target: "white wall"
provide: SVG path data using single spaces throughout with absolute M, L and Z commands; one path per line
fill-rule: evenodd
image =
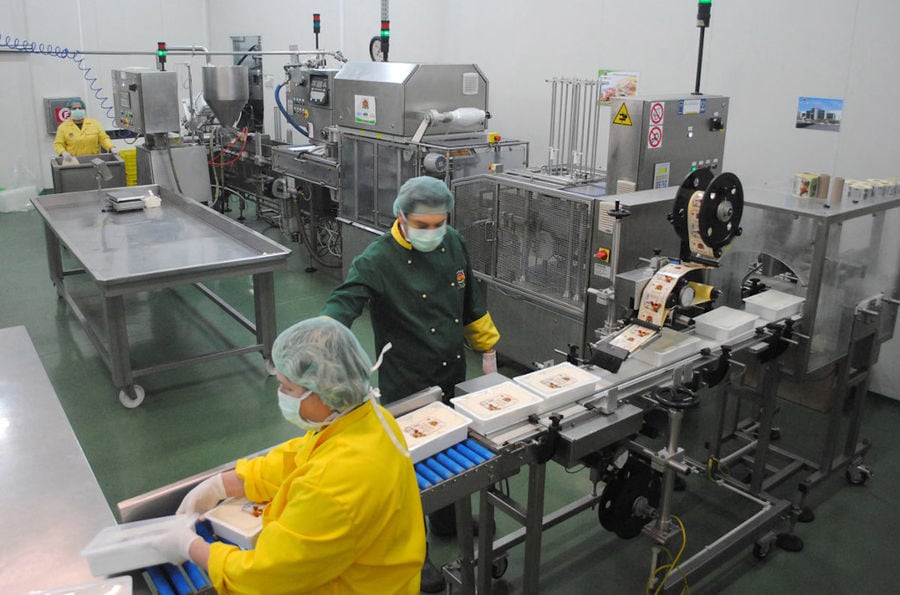
M 786 188 L 796 171 L 817 171 L 845 177 L 900 177 L 900 112 L 891 105 L 900 92 L 900 34 L 900 3 L 895 0 L 764 0 L 713 1 L 711 27 L 707 30 L 701 91 L 731 96 L 724 166 L 749 185 Z M 490 81 L 491 130 L 530 142 L 532 164 L 544 163 L 549 129 L 549 87 L 545 80 L 552 77 L 592 77 L 600 67 L 639 71 L 643 94 L 692 92 L 697 58 L 696 0 L 572 0 L 553 2 L 534 0 L 393 0 L 390 4 L 392 62 L 477 63 Z M 379 32 L 381 2 L 374 0 L 193 0 L 128 3 L 127 15 L 95 0 L 27 2 L 23 0 L 0 0 L 0 14 L 10 15 L 0 26 L 0 36 L 28 37 L 86 49 L 153 49 L 157 40 L 175 44 L 204 44 L 215 50 L 231 50 L 230 35 L 262 35 L 264 49 L 313 48 L 312 13 L 322 14 L 321 49 L 340 49 L 351 60 L 368 60 L 368 40 Z M 44 134 L 41 97 L 80 93 L 90 101 L 83 80 L 71 63 L 44 57 L 0 54 L 0 74 L 9 85 L 0 86 L 0 99 L 11 114 L 7 122 L 8 137 L 18 141 L 0 146 L 0 187 L 8 177 L 12 162 L 20 156 L 42 172 L 43 185 L 49 185 L 50 138 Z M 842 97 L 846 104 L 840 133 L 806 131 L 793 128 L 798 96 Z M 885 344 L 872 389 L 900 398 L 900 338 Z M 141 61 L 99 56 L 89 58 L 109 85 L 109 68 L 152 63 L 151 56 Z M 263 70 L 277 84 L 283 80 L 282 57 L 266 57 Z M 272 131 L 273 89 L 266 89 L 266 126 Z M 607 126 L 601 130 L 601 157 L 605 162 Z M 97 117 L 99 108 L 91 102 L 88 111 Z M 230 57 L 216 57 L 216 63 L 230 63 Z
M 20 0 L 0 0 L 0 15 L 11 15 L 0 24 L 0 41 L 18 38 L 74 50 L 112 50 L 155 52 L 157 41 L 165 41 L 170 45 L 207 45 L 206 1 L 157 0 L 123 4 L 88 0 L 43 0 L 39 2 Z M 27 53 L 2 53 L 0 57 L 0 99 L 9 111 L 6 121 L 6 138 L 16 138 L 16 143 L 7 142 L 0 144 L 0 186 L 8 186 L 15 163 L 22 163 L 36 176 L 39 187 L 52 187 L 49 161 L 55 154 L 52 148 L 53 137 L 48 135 L 43 110 L 43 97 L 81 96 L 87 103 L 88 114 L 110 129 L 114 126 L 74 60 Z M 130 66 L 155 67 L 154 56 L 123 56 L 85 55 L 82 67 L 91 69 L 89 77 L 98 77 L 94 87 L 100 87 L 99 97 L 110 97 L 106 105 L 112 106 L 110 91 L 112 69 Z M 168 69 L 184 70 L 183 62 L 194 64 L 195 89 L 199 90 L 199 66 L 206 62 L 201 58 L 185 58 L 170 56 Z M 187 89 L 181 89 L 181 97 L 187 97 Z M 125 141 L 116 141 L 123 148 Z

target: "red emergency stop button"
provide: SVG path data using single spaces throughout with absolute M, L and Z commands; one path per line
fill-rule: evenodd
M 599 248 L 595 254 L 595 258 L 601 261 L 605 262 L 609 262 L 609 256 L 610 258 L 609 250 L 605 248 Z

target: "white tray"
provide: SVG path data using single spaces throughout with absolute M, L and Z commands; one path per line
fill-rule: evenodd
M 655 366 L 664 366 L 700 351 L 703 342 L 697 336 L 685 334 L 668 328 L 664 328 L 660 331 L 659 336 L 648 345 L 634 352 L 632 357 L 645 363 Z
M 163 534 L 177 527 L 189 527 L 194 523 L 193 515 L 175 515 L 122 524 L 102 529 L 80 553 L 87 561 L 92 573 L 96 576 L 105 576 L 161 564 L 167 561 L 164 555 L 152 547 L 152 543 Z
M 754 331 L 756 321 L 758 317 L 754 314 L 724 306 L 721 306 L 694 318 L 696 334 L 720 342 L 726 342 L 741 338 Z
M 526 419 L 530 414 L 535 412 L 542 400 L 540 396 L 512 382 L 507 381 L 463 396 L 452 398 L 451 401 L 456 409 L 472 419 L 471 427 L 480 433 L 486 434 L 509 426 Z
M 756 315 L 765 320 L 770 322 L 785 319 L 801 312 L 806 298 L 775 290 L 769 290 L 744 299 L 746 311 Z
M 416 463 L 440 452 L 466 439 L 471 419 L 463 415 L 441 402 L 435 402 L 401 417 L 396 420 L 402 431 L 408 447 L 412 461 Z
M 566 362 L 514 378 L 515 382 L 540 396 L 542 400 L 538 408 L 538 413 L 545 413 L 590 395 L 609 385 L 608 381 L 595 374 Z
M 252 502 L 245 498 L 231 498 L 225 500 L 212 510 L 206 513 L 206 518 L 211 524 L 216 535 L 246 550 L 253 549 L 258 536 L 262 529 L 262 509 L 264 505 Z

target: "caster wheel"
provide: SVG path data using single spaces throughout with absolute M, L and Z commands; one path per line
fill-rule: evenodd
M 133 385 L 133 396 L 126 390 L 120 390 L 119 395 L 119 402 L 125 407 L 131 409 L 135 408 L 141 405 L 145 396 L 145 390 L 139 385 Z
M 754 557 L 759 560 L 763 560 L 767 558 L 771 551 L 771 541 L 766 541 L 764 542 L 757 542 L 754 546 L 752 552 Z
M 491 570 L 491 574 L 492 578 L 496 579 L 500 579 L 506 572 L 508 568 L 509 563 L 507 557 L 503 557 L 493 561 Z
M 274 363 L 269 359 L 265 359 L 265 367 L 266 373 L 270 376 L 276 376 L 276 369 Z
M 872 474 L 871 469 L 866 465 L 862 463 L 857 464 L 852 464 L 845 470 L 845 476 L 848 482 L 853 485 L 864 485 Z

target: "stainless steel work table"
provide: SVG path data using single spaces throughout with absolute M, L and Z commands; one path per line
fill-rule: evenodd
M 0 501 L 4 510 L 2 528 L 3 547 L 0 556 L 0 590 L 5 593 L 22 593 L 96 581 L 79 552 L 103 528 L 115 525 L 116 521 L 110 509 L 65 415 L 25 327 L 0 328 L 0 463 L 3 477 Z
M 120 389 L 119 400 L 127 407 L 137 407 L 144 399 L 144 389 L 133 381 L 140 376 L 222 357 L 259 351 L 271 371 L 270 352 L 275 334 L 274 269 L 284 266 L 291 251 L 278 243 L 191 199 L 156 185 L 127 188 L 137 197 L 150 190 L 161 199 L 161 207 L 115 213 L 107 203 L 107 189 L 35 197 L 32 201 L 44 219 L 50 275 L 59 295 L 65 299 L 111 372 L 113 383 Z M 191 283 L 255 336 L 255 343 L 132 370 L 127 328 L 124 295 L 173 287 Z M 252 274 L 255 305 L 255 324 L 201 283 L 205 281 Z M 107 339 L 105 343 L 96 323 L 89 318 L 66 288 L 65 277 L 77 273 L 87 273 L 99 288 L 102 297 Z M 84 268 L 64 271 L 61 246 L 65 246 Z

